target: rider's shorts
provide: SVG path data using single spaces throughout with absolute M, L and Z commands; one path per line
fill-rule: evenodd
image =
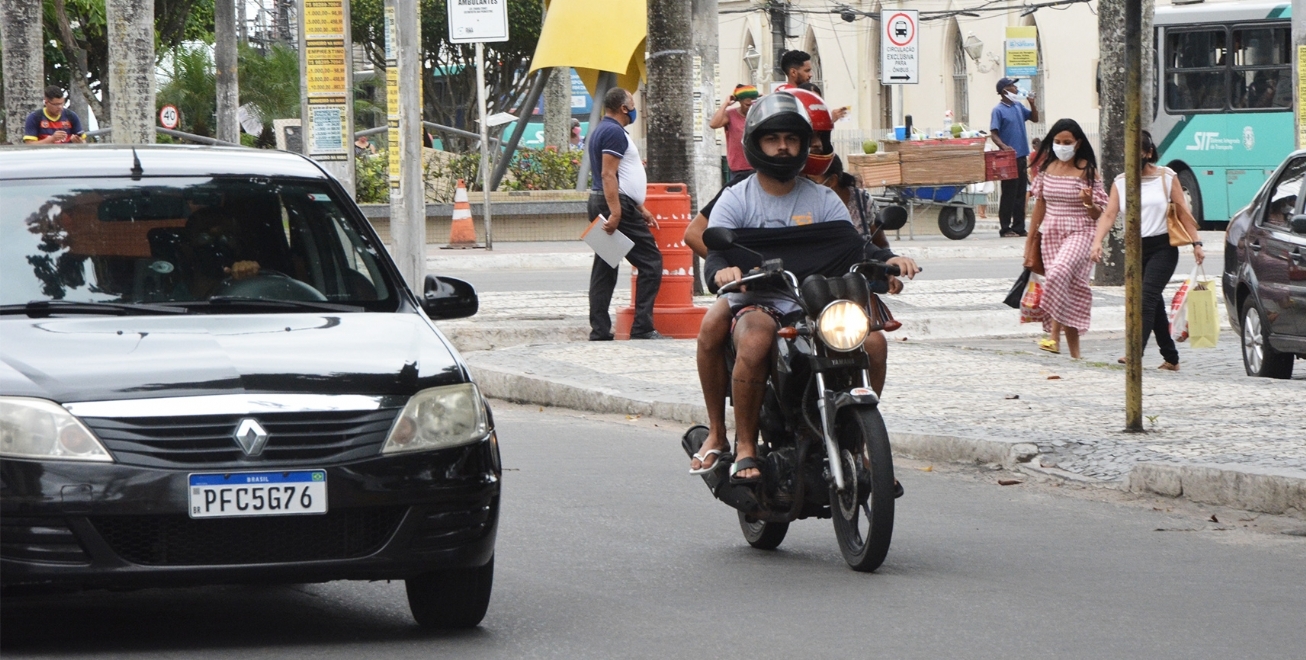
M 781 312 L 775 308 L 764 304 L 747 304 L 749 305 L 732 306 L 731 310 L 732 314 L 732 319 L 730 328 L 730 332 L 732 336 L 736 325 L 741 317 L 745 314 L 754 311 L 761 311 L 771 317 L 776 323 L 778 327 L 784 327 L 801 315 L 801 312 L 787 315 Z

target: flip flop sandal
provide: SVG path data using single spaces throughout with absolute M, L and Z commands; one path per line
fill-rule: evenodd
M 701 466 L 710 457 L 715 456 L 719 457 L 710 465 L 696 470 L 691 468 L 688 474 L 695 475 L 700 475 L 712 472 L 718 468 L 723 462 L 723 457 L 726 451 L 718 449 L 713 449 L 700 452 L 693 455 L 692 458 L 699 460 Z
M 762 466 L 760 462 L 753 457 L 745 457 L 734 462 L 731 467 L 729 480 L 731 484 L 738 485 L 749 485 L 759 483 L 762 478 L 760 474 Z M 740 478 L 736 476 L 739 471 L 748 469 L 758 469 L 759 475 L 748 478 Z
M 1044 351 L 1055 354 L 1059 354 L 1059 344 L 1049 339 L 1039 340 L 1039 348 Z

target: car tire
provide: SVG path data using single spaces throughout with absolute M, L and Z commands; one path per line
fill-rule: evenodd
M 483 619 L 488 608 L 493 582 L 494 562 L 492 557 L 489 562 L 481 567 L 442 570 L 429 572 L 406 580 L 406 588 L 412 616 L 421 627 L 432 629 L 467 629 L 476 627 Z
M 1253 297 L 1248 296 L 1242 305 L 1241 322 L 1241 339 L 1243 360 L 1246 372 L 1249 376 L 1282 379 L 1292 378 L 1294 356 L 1290 353 L 1286 354 L 1275 351 L 1268 343 L 1269 327 L 1264 314 L 1257 305 Z

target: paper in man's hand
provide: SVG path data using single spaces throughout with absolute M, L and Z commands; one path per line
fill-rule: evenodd
M 634 243 L 631 239 L 618 230 L 610 234 L 603 230 L 602 224 L 608 219 L 603 215 L 598 215 L 580 237 L 594 250 L 597 255 L 614 268 L 619 267 L 620 263 L 633 247 Z

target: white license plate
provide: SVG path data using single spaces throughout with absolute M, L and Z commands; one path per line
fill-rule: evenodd
M 298 470 L 300 471 L 197 474 L 189 474 L 189 514 L 191 518 L 320 514 L 327 512 L 326 472 L 322 470 Z

